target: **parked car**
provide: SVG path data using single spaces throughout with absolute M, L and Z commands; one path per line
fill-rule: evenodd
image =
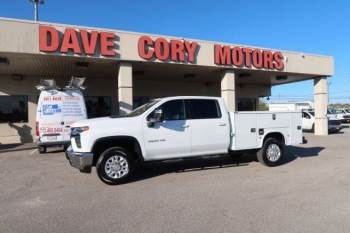
M 306 111 L 303 111 L 302 114 L 302 126 L 303 130 L 308 131 L 314 131 L 315 123 L 315 112 L 310 110 Z M 341 122 L 341 121 L 337 119 L 335 115 L 330 113 L 331 114 L 327 114 L 328 120 L 328 131 L 331 133 L 335 133 L 340 131 L 342 127 Z
M 71 165 L 83 172 L 91 171 L 92 166 L 96 166 L 97 174 L 102 181 L 108 184 L 121 184 L 131 177 L 137 163 L 184 158 L 191 158 L 206 155 L 230 154 L 234 152 L 257 151 L 257 158 L 263 165 L 274 166 L 280 164 L 284 155 L 284 145 L 295 145 L 303 142 L 301 112 L 229 112 L 224 103 L 223 99 L 214 97 L 169 97 L 154 100 L 134 110 L 126 116 L 98 118 L 80 121 L 73 124 L 71 134 L 71 146 L 66 153 Z
M 337 112 L 335 113 L 339 116 L 338 117 L 342 122 L 343 123 L 350 123 L 350 111 L 348 111 L 345 109 L 339 109 L 335 111 Z

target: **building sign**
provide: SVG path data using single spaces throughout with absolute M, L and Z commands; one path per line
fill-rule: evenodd
M 39 25 L 39 47 L 41 52 L 96 56 L 113 57 L 120 57 L 116 50 L 119 39 L 115 33 L 111 32 L 93 30 L 77 29 L 69 27 L 65 28 L 63 32 L 59 31 L 54 27 L 46 25 Z M 214 44 L 214 56 L 205 54 L 201 56 L 214 57 L 214 64 L 221 66 L 231 66 L 236 68 L 261 69 L 283 71 L 285 66 L 283 54 L 279 51 L 273 51 L 255 48 Z M 158 60 L 164 62 L 173 62 L 197 64 L 197 59 L 200 49 L 200 45 L 195 41 L 172 39 L 167 39 L 163 37 L 151 37 L 146 35 L 138 38 L 137 50 L 139 57 L 148 61 L 153 61 Z M 128 48 L 132 50 L 137 48 Z
M 241 47 L 235 46 L 236 47 L 228 46 L 223 46 L 215 43 L 214 48 L 214 63 L 218 65 L 223 65 L 248 68 L 252 68 L 253 67 L 257 69 L 274 69 L 280 71 L 284 70 L 284 58 L 281 52 L 278 51 L 274 52 L 267 50 L 258 49 L 245 47 Z
M 79 55 L 100 55 L 108 57 L 114 57 L 118 54 L 115 50 L 115 46 L 116 34 L 109 32 L 97 31 L 93 30 L 89 31 L 83 29 L 77 30 L 73 28 L 65 28 L 63 33 L 59 31 L 54 27 L 41 25 L 39 27 L 39 48 L 41 52 L 52 53 L 57 52 L 66 54 L 71 53 Z
M 165 38 L 161 37 L 154 39 L 148 36 L 141 36 L 138 41 L 138 53 L 140 57 L 146 60 L 152 60 L 157 59 L 161 61 L 170 61 L 186 63 L 196 63 L 196 59 L 199 48 L 198 43 L 193 41 L 192 42 L 184 40 L 179 40 L 173 39 L 169 41 Z

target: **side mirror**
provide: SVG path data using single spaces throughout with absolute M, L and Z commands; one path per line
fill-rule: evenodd
M 152 127 L 156 124 L 154 123 L 161 122 L 162 122 L 163 116 L 163 114 L 162 109 L 156 109 L 153 114 L 153 116 L 148 119 L 147 124 L 150 127 Z

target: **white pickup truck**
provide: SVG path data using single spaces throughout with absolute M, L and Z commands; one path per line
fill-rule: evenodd
M 126 116 L 108 117 L 78 121 L 71 126 L 71 144 L 66 153 L 71 165 L 83 172 L 90 172 L 92 166 L 96 166 L 97 174 L 102 181 L 108 184 L 117 184 L 126 182 L 131 176 L 138 163 L 143 162 L 223 154 L 228 154 L 250 150 L 257 151 L 257 157 L 260 162 L 268 166 L 276 166 L 281 162 L 284 152 L 284 145 L 301 144 L 303 140 L 302 133 L 302 119 L 301 112 L 229 112 L 224 103 L 223 99 L 215 97 L 201 97 L 181 96 L 156 99 L 134 110 Z

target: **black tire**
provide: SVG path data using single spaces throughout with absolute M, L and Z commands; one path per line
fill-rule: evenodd
M 98 160 L 96 164 L 96 170 L 99 178 L 105 183 L 111 185 L 121 184 L 127 182 L 130 178 L 133 172 L 135 166 L 135 162 L 130 153 L 126 150 L 120 147 L 113 147 L 106 150 L 100 155 Z M 113 159 L 119 159 L 118 163 L 117 168 L 112 168 L 111 165 L 107 165 L 105 163 L 113 164 Z M 126 166 L 129 169 L 125 169 Z M 115 169 L 119 169 L 116 172 Z M 108 167 L 109 166 L 109 170 Z
M 264 143 L 262 148 L 257 152 L 257 158 L 260 163 L 267 166 L 271 167 L 276 166 L 280 164 L 283 158 L 284 154 L 284 145 L 278 140 L 274 138 L 268 138 Z M 272 147 L 277 146 L 278 149 L 280 153 L 279 156 L 273 158 L 270 156 L 268 156 L 268 149 L 271 148 L 272 145 Z
M 47 152 L 47 147 L 45 146 L 38 146 L 38 150 L 40 154 L 43 154 Z
M 63 147 L 63 151 L 66 152 L 69 146 L 68 145 L 64 145 Z

